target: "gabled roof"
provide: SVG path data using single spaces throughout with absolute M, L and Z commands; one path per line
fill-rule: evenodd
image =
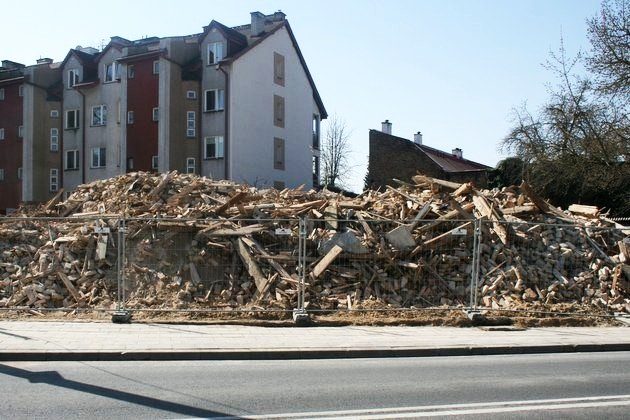
M 203 42 L 208 33 L 214 28 L 216 28 L 227 39 L 242 45 L 244 46 L 247 45 L 247 37 L 235 30 L 226 26 L 215 20 L 212 20 L 208 26 L 204 27 L 204 31 L 199 39 L 199 43 Z
M 328 115 L 311 74 L 294 35 L 288 22 L 285 19 L 284 21 L 258 38 L 248 46 L 242 50 L 222 61 L 225 62 L 233 62 L 250 51 L 265 40 L 282 28 L 286 28 L 288 34 L 295 49 L 313 92 L 313 97 L 319 109 L 321 119 L 326 119 Z
M 398 142 L 414 148 L 410 150 L 416 150 L 420 153 L 424 154 L 442 169 L 443 171 L 453 173 L 485 171 L 492 168 L 486 165 L 466 159 L 457 157 L 451 153 L 447 152 L 424 145 L 418 144 L 410 140 L 382 132 L 382 131 L 371 129 L 369 135 L 376 134 L 381 138 L 385 138 L 388 140 Z
M 126 46 L 132 45 L 132 41 L 126 39 L 118 36 L 112 36 L 108 44 L 98 55 L 98 61 L 112 48 L 119 50 Z
M 74 56 L 80 61 L 82 65 L 89 65 L 93 64 L 98 56 L 98 54 L 92 54 L 86 53 L 76 49 L 70 49 L 68 53 L 62 62 L 61 67 L 65 66 L 70 57 Z

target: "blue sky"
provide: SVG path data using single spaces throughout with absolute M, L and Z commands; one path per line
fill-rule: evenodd
M 167 36 L 197 33 L 213 19 L 230 26 L 249 23 L 249 12 L 258 10 L 267 14 L 280 9 L 286 13 L 329 113 L 337 113 L 352 131 L 351 140 L 353 171 L 347 186 L 356 191 L 362 190 L 368 155 L 368 132 L 370 128 L 380 129 L 380 122 L 388 118 L 393 124 L 393 134 L 412 139 L 415 132 L 422 131 L 425 144 L 448 151 L 458 146 L 463 149 L 464 157 L 493 166 L 502 158 L 497 145 L 511 127 L 511 110 L 526 101 L 533 111 L 547 99 L 547 86 L 553 76 L 541 66 L 551 50 L 558 49 L 562 33 L 569 54 L 588 48 L 585 20 L 598 12 L 601 3 L 596 0 L 535 0 L 527 1 L 457 0 L 388 0 L 247 1 L 243 0 L 129 1 L 109 0 L 105 2 L 89 3 L 38 1 L 11 2 L 4 5 L 4 19 L 0 29 L 0 58 L 31 64 L 41 56 L 61 61 L 69 49 L 78 45 L 99 47 L 115 35 L 135 40 L 144 36 Z

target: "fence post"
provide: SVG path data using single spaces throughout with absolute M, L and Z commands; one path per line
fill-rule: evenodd
M 297 307 L 293 312 L 293 319 L 297 326 L 307 326 L 310 320 L 305 308 L 305 287 L 306 265 L 306 256 L 307 222 L 306 217 L 300 217 L 298 225 L 298 262 L 297 267 L 299 280 L 298 281 Z
M 479 278 L 481 252 L 481 225 L 482 221 L 479 219 L 475 219 L 474 223 L 473 242 L 472 264 L 470 288 L 469 317 L 474 316 L 474 313 L 477 312 Z
M 126 252 L 125 248 L 126 240 L 126 221 L 124 217 L 118 220 L 118 231 L 117 238 L 118 236 L 117 259 L 117 278 L 118 288 L 116 309 L 112 316 L 112 322 L 117 323 L 129 323 L 131 319 L 131 313 L 125 309 L 125 262 Z

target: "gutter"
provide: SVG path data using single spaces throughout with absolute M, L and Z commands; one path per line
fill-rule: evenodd
M 85 95 L 80 89 L 75 89 L 82 97 L 82 103 L 81 110 L 83 111 L 81 114 L 82 119 L 81 130 L 82 134 L 81 138 L 82 152 L 82 163 L 81 167 L 82 173 L 82 184 L 86 184 L 86 168 L 87 164 L 86 157 L 86 138 L 85 140 L 86 128 L 85 124 L 86 122 L 86 113 L 85 104 L 86 100 Z
M 221 65 L 219 62 L 217 68 L 224 74 L 225 78 L 225 87 L 224 110 L 224 147 L 225 179 L 231 179 L 230 173 L 229 156 L 229 143 L 230 145 L 229 136 L 229 100 L 230 96 L 229 83 L 229 74 Z

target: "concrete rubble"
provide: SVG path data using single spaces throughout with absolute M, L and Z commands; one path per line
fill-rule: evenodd
M 460 184 L 417 175 L 411 184 L 399 182 L 400 187 L 368 192 L 352 198 L 325 191 L 257 189 L 249 186 L 174 172 L 161 175 L 137 172 L 80 186 L 64 201 L 58 202 L 60 195 L 42 206 L 21 209 L 15 217 L 0 219 L 0 307 L 33 310 L 44 308 L 85 308 L 114 309 L 120 293 L 129 309 L 163 309 L 290 310 L 296 307 L 299 281 L 299 218 L 306 217 L 306 309 L 388 308 L 469 305 L 470 281 L 475 262 L 479 265 L 479 304 L 496 309 L 551 308 L 558 304 L 572 304 L 615 312 L 630 312 L 630 229 L 606 219 L 596 207 L 576 205 L 563 212 L 537 196 L 526 183 L 500 190 L 476 190 L 472 184 Z M 477 260 L 473 256 L 476 220 L 482 220 Z M 125 279 L 119 291 L 118 278 Z

